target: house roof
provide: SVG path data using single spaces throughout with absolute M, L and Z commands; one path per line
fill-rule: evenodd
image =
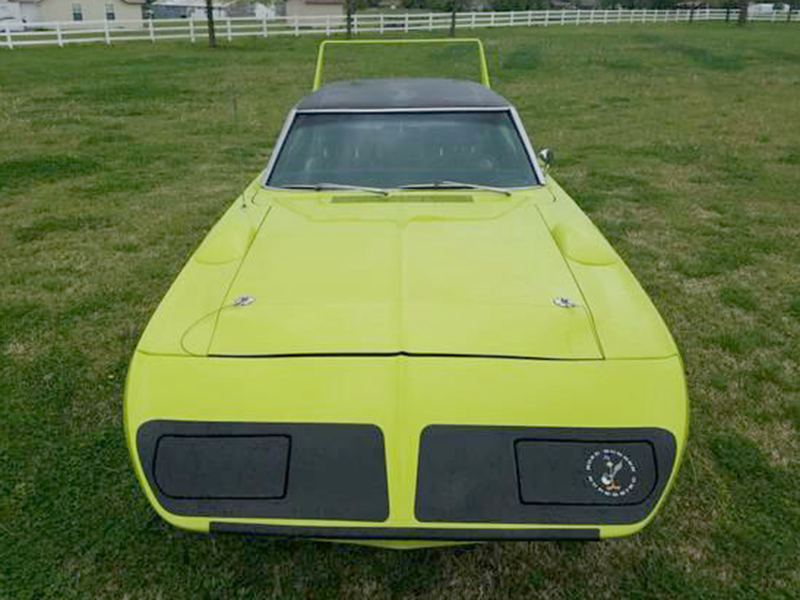
M 298 111 L 309 110 L 362 109 L 390 109 L 481 108 L 508 108 L 512 106 L 504 98 L 482 85 L 474 82 L 448 79 L 419 78 L 421 79 L 369 79 L 354 81 L 335 82 L 325 85 L 316 92 L 301 100 L 296 107 Z

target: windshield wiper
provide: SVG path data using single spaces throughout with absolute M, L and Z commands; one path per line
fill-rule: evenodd
M 511 196 L 512 192 L 508 189 L 502 188 L 469 183 L 449 181 L 438 181 L 427 183 L 409 184 L 401 186 L 397 189 L 457 189 L 459 188 L 481 190 L 493 192 Z
M 360 191 L 378 194 L 386 196 L 388 195 L 388 191 L 384 189 L 354 185 L 319 182 L 321 183 L 309 184 L 289 184 L 278 186 L 283 189 L 306 189 L 316 191 L 322 191 L 327 189 L 338 190 L 347 190 Z

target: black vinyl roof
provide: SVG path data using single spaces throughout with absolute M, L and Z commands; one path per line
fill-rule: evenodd
M 325 85 L 316 92 L 300 101 L 296 107 L 298 111 L 350 109 L 357 110 L 401 109 L 478 108 L 510 108 L 508 101 L 488 88 L 478 83 L 460 80 L 432 78 L 421 79 L 372 79 L 336 82 Z

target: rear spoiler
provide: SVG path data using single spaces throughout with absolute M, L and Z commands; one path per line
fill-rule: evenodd
M 313 87 L 313 91 L 317 91 L 321 87 L 324 64 L 324 58 L 325 50 L 328 45 L 396 45 L 421 44 L 475 44 L 478 49 L 481 84 L 488 88 L 491 88 L 484 47 L 480 39 L 474 38 L 447 38 L 443 39 L 377 39 L 355 40 L 326 40 L 320 43 L 318 53 Z

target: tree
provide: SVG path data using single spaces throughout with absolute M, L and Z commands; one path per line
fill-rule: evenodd
M 213 10 L 214 10 L 213 4 L 213 0 L 206 0 L 205 2 L 207 23 L 208 39 L 208 43 L 210 48 L 215 48 L 217 45 Z
M 155 0 L 145 0 L 144 5 L 142 8 L 142 12 L 143 18 L 148 19 L 153 19 L 153 10 L 152 6 Z
M 746 25 L 748 18 L 748 10 L 749 0 L 738 0 L 737 2 L 739 10 L 738 21 L 738 25 L 742 26 Z
M 455 37 L 456 33 L 456 26 L 457 12 L 461 7 L 463 0 L 450 0 L 450 5 L 451 17 L 449 33 L 450 37 Z
M 271 4 L 273 0 L 238 0 L 234 3 L 226 5 L 226 9 L 228 16 L 253 16 L 255 5 L 260 4 L 266 5 Z M 205 5 L 209 47 L 214 48 L 217 46 L 214 13 L 214 0 L 205 0 Z M 151 2 L 156 0 L 147 0 Z
M 359 7 L 360 1 L 358 0 L 345 0 L 346 22 L 346 33 L 348 40 L 352 34 L 353 18 Z

